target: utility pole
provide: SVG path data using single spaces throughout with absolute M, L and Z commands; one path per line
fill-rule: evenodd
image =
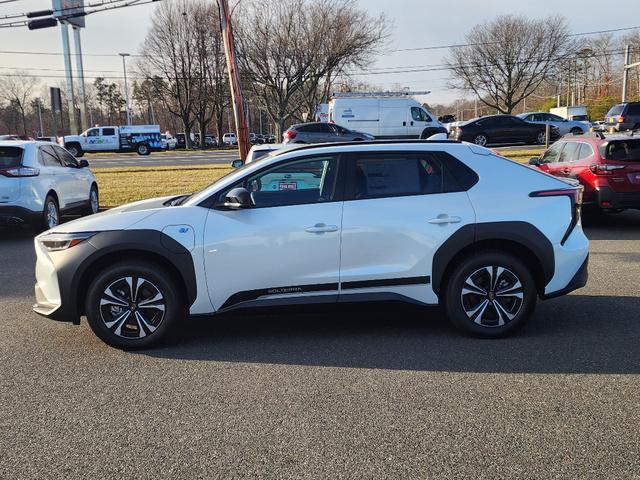
M 220 16 L 221 28 L 225 52 L 234 115 L 240 158 L 244 161 L 247 155 L 249 147 L 249 140 L 247 124 L 247 117 L 245 113 L 245 108 L 235 53 L 234 39 L 231 21 L 231 12 L 229 8 L 227 0 L 218 0 Z
M 78 134 L 79 132 L 77 127 L 76 118 L 72 68 L 71 65 L 71 57 L 68 34 L 68 26 L 65 22 L 60 24 L 64 57 L 66 81 L 67 99 L 69 111 L 70 129 L 70 134 Z
M 80 32 L 80 28 L 76 26 L 72 26 L 74 38 L 76 57 L 76 71 L 79 85 L 81 128 L 84 131 L 88 129 L 87 108 L 85 84 L 83 66 Z
M 628 86 L 629 67 L 630 61 L 630 45 L 626 45 L 625 52 L 624 70 L 623 75 L 622 98 L 622 103 L 626 102 Z
M 39 136 L 44 136 L 43 129 L 42 113 L 41 108 L 41 100 L 39 97 L 36 99 L 37 105 L 39 124 L 40 134 Z
M 126 66 L 126 57 L 131 55 L 128 53 L 118 53 L 122 58 L 124 77 L 125 102 L 126 113 L 127 119 L 127 125 L 131 125 L 131 114 L 129 104 L 129 99 L 127 79 Z

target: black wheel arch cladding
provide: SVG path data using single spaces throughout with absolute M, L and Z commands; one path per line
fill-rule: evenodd
M 161 231 L 144 229 L 145 230 L 119 230 L 99 232 L 88 240 L 66 251 L 66 255 L 61 256 L 56 266 L 63 308 L 68 321 L 79 323 L 79 318 L 83 311 L 84 299 L 82 293 L 86 294 L 89 285 L 95 276 L 91 270 L 97 266 L 105 267 L 104 260 L 110 261 L 114 255 L 123 254 L 121 260 L 126 260 L 128 252 L 135 252 L 139 255 L 133 258 L 145 259 L 145 253 L 155 259 L 161 259 L 166 263 L 159 263 L 160 267 L 176 273 L 185 288 L 184 295 L 189 307 L 195 301 L 197 294 L 197 284 L 192 255 L 183 245 Z
M 487 241 L 507 241 L 518 245 L 530 251 L 538 262 L 541 272 L 543 287 L 550 281 L 555 272 L 555 259 L 553 246 L 547 237 L 534 226 L 526 222 L 511 221 L 474 224 L 463 226 L 445 241 L 434 254 L 432 273 L 432 287 L 435 293 L 440 296 L 441 287 L 447 271 L 453 260 L 459 253 L 476 245 L 480 246 Z

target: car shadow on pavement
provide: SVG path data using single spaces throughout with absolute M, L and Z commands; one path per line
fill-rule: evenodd
M 640 240 L 640 211 L 632 210 L 616 214 L 595 214 L 592 212 L 585 212 L 583 220 L 584 231 L 590 240 Z
M 137 352 L 151 357 L 212 361 L 282 364 L 289 365 L 458 372 L 531 373 L 600 373 L 640 374 L 640 299 L 632 297 L 591 296 L 571 295 L 540 304 L 530 323 L 518 335 L 498 340 L 483 340 L 463 336 L 451 327 L 437 308 L 426 310 L 395 303 L 362 306 L 354 305 L 314 308 L 299 308 L 277 311 L 227 315 L 206 319 L 192 319 L 181 326 L 171 344 L 151 350 Z

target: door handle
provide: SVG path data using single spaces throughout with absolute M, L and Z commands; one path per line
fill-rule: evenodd
M 433 224 L 440 225 L 444 225 L 452 223 L 459 223 L 461 222 L 461 218 L 456 216 L 451 216 L 451 217 L 446 214 L 440 214 L 435 218 L 428 220 L 428 223 Z
M 305 228 L 305 231 L 309 233 L 319 233 L 334 232 L 338 231 L 338 226 L 334 225 L 327 225 L 323 223 L 318 223 L 314 225 L 315 226 Z
M 406 126 L 406 121 L 404 121 L 403 124 L 403 126 Z
M 411 120 L 410 125 L 413 126 L 414 124 L 413 120 L 412 122 Z

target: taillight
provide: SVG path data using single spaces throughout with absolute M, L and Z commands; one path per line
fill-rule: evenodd
M 285 137 L 289 139 L 292 139 L 296 137 L 297 134 L 298 133 L 293 130 L 289 129 L 290 130 L 285 131 L 284 136 Z
M 620 115 L 618 118 L 618 122 L 620 123 L 624 123 L 624 116 Z
M 610 175 L 617 170 L 624 169 L 626 165 L 602 164 L 594 164 L 589 165 L 591 172 L 597 175 Z
M 583 187 L 580 186 L 576 188 L 547 190 L 531 192 L 529 196 L 533 198 L 537 198 L 561 196 L 568 196 L 571 201 L 571 213 L 572 217 L 571 222 L 561 241 L 562 246 L 566 241 L 575 227 L 579 223 L 581 216 L 581 208 L 583 196 Z
M 7 177 L 34 177 L 39 175 L 39 170 L 35 168 L 27 167 L 14 167 L 16 168 L 0 169 L 0 175 Z

